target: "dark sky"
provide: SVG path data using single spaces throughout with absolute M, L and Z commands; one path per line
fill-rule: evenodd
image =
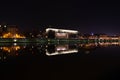
M 119 34 L 120 32 L 120 3 L 118 2 L 107 0 L 109 1 L 87 0 L 78 0 L 68 1 L 50 0 L 46 0 L 34 1 L 36 0 L 28 1 L 14 1 L 8 0 L 10 1 L 1 1 L 0 4 L 0 23 L 5 22 L 9 24 L 15 24 L 19 26 L 21 27 L 19 28 L 26 30 L 24 29 L 30 28 L 30 29 L 38 27 L 40 27 L 40 29 L 43 29 L 47 27 L 42 25 L 50 25 L 57 26 L 54 28 L 58 28 L 75 29 L 81 31 L 79 32 L 89 33 L 93 32 L 96 33 L 100 33 L 115 34 Z

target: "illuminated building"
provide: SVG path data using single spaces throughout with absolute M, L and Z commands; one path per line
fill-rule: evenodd
M 2 38 L 25 38 L 25 36 L 20 36 L 22 35 L 15 33 L 17 34 L 9 33 L 11 32 L 3 34 Z
M 2 27 L 2 25 L 0 25 L 0 30 L 2 30 L 2 34 L 1 37 L 4 38 L 25 38 L 25 36 L 18 34 L 18 29 L 16 25 L 6 25 L 8 26 L 5 25 Z M 4 28 L 3 27 L 6 28 L 7 29 L 2 29 Z
M 79 32 L 75 30 L 71 30 L 61 29 L 47 28 L 46 30 L 47 36 L 47 38 L 66 38 L 64 39 L 76 38 L 78 33 Z
M 105 35 L 99 35 L 99 40 L 109 40 L 110 39 L 108 35 L 104 34 Z

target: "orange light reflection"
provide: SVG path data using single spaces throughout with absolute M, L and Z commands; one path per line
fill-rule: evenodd
M 13 34 L 9 32 L 10 33 L 6 33 L 1 37 L 4 38 L 25 38 L 25 36 L 21 36 L 20 34 Z

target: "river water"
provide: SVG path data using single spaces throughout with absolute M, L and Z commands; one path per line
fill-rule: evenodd
M 75 44 L 49 44 L 29 43 L 9 43 L 3 44 L 0 48 L 0 74 L 1 80 L 46 80 L 46 79 L 51 80 L 69 80 L 67 79 L 77 80 L 119 80 L 120 68 L 120 44 L 116 42 L 112 43 L 101 43 Z

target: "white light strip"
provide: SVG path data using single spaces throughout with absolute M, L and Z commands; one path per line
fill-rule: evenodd
M 46 31 L 47 32 L 51 30 L 52 30 L 56 32 L 61 31 L 59 32 L 63 32 L 74 33 L 78 33 L 78 31 L 74 30 L 70 30 L 58 29 L 51 28 L 47 28 Z
M 75 50 L 64 51 L 60 52 L 50 53 L 46 52 L 47 57 L 48 56 L 52 56 L 56 55 L 65 54 L 77 53 L 79 51 L 75 49 Z

